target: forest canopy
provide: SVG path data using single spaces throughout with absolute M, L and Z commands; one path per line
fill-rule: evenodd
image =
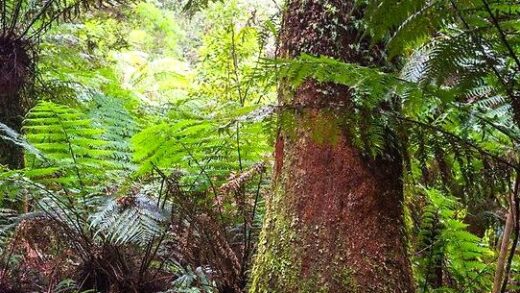
M 0 0 L 0 293 L 57 292 L 157 293 L 414 292 L 518 292 L 520 288 L 520 197 L 520 4 L 510 0 L 218 0 Z

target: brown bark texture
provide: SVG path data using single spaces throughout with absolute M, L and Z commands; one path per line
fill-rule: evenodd
M 298 111 L 281 113 L 281 124 L 275 147 L 275 167 L 273 193 L 267 200 L 266 216 L 256 259 L 251 276 L 251 293 L 296 292 L 414 292 L 409 261 L 406 251 L 406 241 L 403 220 L 403 202 L 402 161 L 398 151 L 388 148 L 385 154 L 377 158 L 367 156 L 351 143 L 349 122 L 343 118 L 351 106 L 351 92 L 349 88 L 331 84 L 319 84 L 309 80 L 294 92 L 289 92 L 281 85 L 279 101 L 280 105 L 298 105 Z M 366 42 L 359 47 L 360 33 L 355 29 L 354 20 L 360 13 L 353 8 L 353 1 L 329 0 L 291 0 L 288 4 L 280 37 L 281 47 L 280 56 L 291 58 L 303 53 L 328 56 L 365 65 L 375 62 Z

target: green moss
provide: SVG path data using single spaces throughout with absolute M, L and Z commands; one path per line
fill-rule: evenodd
M 253 268 L 250 293 L 273 293 L 289 291 L 296 291 L 298 286 L 299 270 L 300 266 L 298 258 L 299 255 L 297 247 L 294 243 L 296 240 L 296 229 L 294 229 L 295 223 L 283 210 L 281 201 L 284 196 L 283 191 L 279 188 L 275 188 L 275 191 L 269 204 L 264 227 L 260 236 L 260 241 L 259 248 L 255 264 Z
M 302 266 L 303 248 L 310 243 L 302 243 L 303 239 L 313 239 L 313 237 L 304 237 L 325 230 L 321 229 L 316 230 L 315 227 L 302 227 L 290 204 L 296 195 L 290 194 L 284 189 L 286 177 L 282 176 L 275 183 L 273 195 L 268 200 L 267 205 L 266 218 L 260 238 L 258 252 L 251 276 L 249 293 L 287 293 L 291 292 L 306 293 L 321 293 L 334 292 L 333 288 L 343 288 L 342 292 L 357 293 L 356 287 L 349 268 L 345 268 L 344 255 L 338 254 L 333 262 L 314 267 L 312 271 L 302 274 Z
M 280 115 L 278 119 L 279 119 L 279 125 L 283 132 L 289 139 L 293 140 L 297 138 L 297 124 L 296 113 L 295 115 L 294 111 L 291 111 L 287 110 L 289 111 L 283 111 Z
M 279 117 L 279 125 L 285 135 L 291 140 L 295 140 L 299 138 L 301 134 L 300 132 L 303 131 L 310 134 L 310 138 L 317 144 L 329 144 L 334 145 L 338 143 L 342 135 L 344 124 L 343 118 L 339 118 L 331 111 L 325 111 L 323 110 L 316 114 L 308 111 L 301 113 L 291 110 L 284 110 Z
M 305 128 L 310 130 L 311 137 L 313 141 L 319 144 L 329 144 L 333 145 L 337 144 L 341 135 L 341 129 L 338 123 L 338 119 L 331 113 L 325 111 L 321 111 L 317 116 L 310 119 L 303 119 L 307 124 Z
M 340 284 L 343 288 L 348 288 L 353 293 L 361 292 L 356 284 L 356 283 L 352 276 L 352 272 L 350 268 L 340 268 L 334 276 L 334 280 Z

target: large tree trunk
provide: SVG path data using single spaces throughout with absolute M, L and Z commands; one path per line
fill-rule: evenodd
M 251 293 L 322 292 L 414 292 L 407 252 L 402 212 L 403 191 L 401 158 L 396 150 L 388 149 L 385 155 L 375 159 L 366 156 L 351 143 L 349 122 L 344 119 L 351 103 L 351 93 L 348 88 L 336 85 L 319 85 L 310 80 L 293 93 L 288 93 L 282 85 L 280 92 L 280 105 L 300 109 L 294 113 L 284 111 L 275 149 L 274 193 L 267 200 L 267 211 L 255 264 L 252 272 Z M 294 57 L 302 53 L 331 56 L 350 62 L 365 64 L 372 62 L 368 52 L 352 46 L 358 39 L 358 34 L 352 25 L 353 11 L 353 1 L 329 0 L 291 0 L 288 4 L 281 36 L 282 48 L 279 54 L 283 57 Z

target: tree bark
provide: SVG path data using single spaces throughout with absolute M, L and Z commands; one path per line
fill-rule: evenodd
M 302 109 L 293 113 L 283 112 L 280 117 L 281 123 L 275 147 L 275 166 L 272 196 L 267 199 L 267 211 L 258 251 L 251 277 L 251 293 L 321 292 L 414 292 L 406 246 L 402 204 L 403 200 L 402 161 L 398 151 L 388 147 L 385 154 L 375 159 L 367 156 L 351 143 L 351 123 L 344 119 L 351 108 L 351 89 L 331 84 L 320 85 L 312 81 L 308 81 L 292 93 L 281 85 L 279 99 L 280 106 Z M 353 1 L 329 0 L 290 0 L 287 6 L 281 36 L 281 57 L 292 58 L 304 53 L 330 56 L 346 61 L 365 65 L 374 63 L 367 42 L 360 47 L 356 45 L 360 35 L 352 21 L 360 14 L 353 7 Z

